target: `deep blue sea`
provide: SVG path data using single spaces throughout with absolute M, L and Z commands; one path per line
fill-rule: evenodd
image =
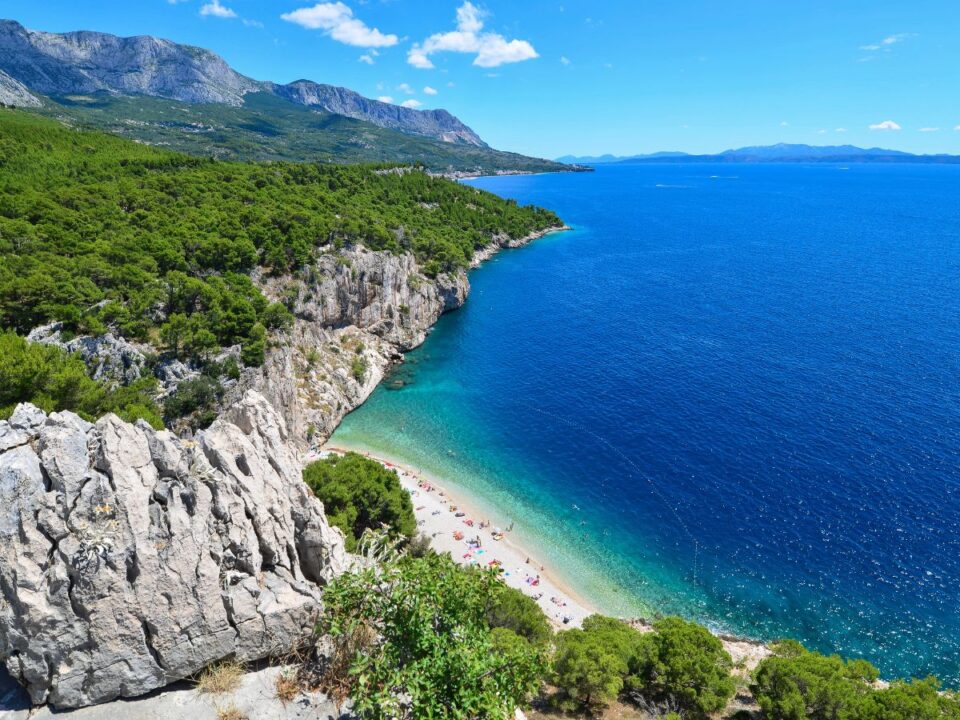
M 487 178 L 472 185 L 556 210 L 574 229 L 501 254 L 471 275 L 473 291 L 464 309 L 443 317 L 428 340 L 337 432 L 333 442 L 361 446 L 399 458 L 451 482 L 503 522 L 516 521 L 519 532 L 576 590 L 607 612 L 621 614 L 680 613 L 722 629 L 763 639 L 791 636 L 816 649 L 869 658 L 887 677 L 933 673 L 960 687 L 960 167 L 894 165 L 643 165 L 599 167 L 596 173 Z

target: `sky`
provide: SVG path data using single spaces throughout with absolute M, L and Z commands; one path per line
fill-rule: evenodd
M 237 70 L 256 79 L 287 82 L 303 78 L 348 87 L 367 96 L 419 108 L 445 108 L 462 119 L 494 147 L 545 157 L 610 153 L 624 155 L 667 150 L 701 153 L 774 142 L 875 146 L 925 153 L 960 153 L 960 0 L 413 0 L 348 0 L 318 3 L 305 0 L 1 0 L 0 14 L 32 29 L 59 32 L 84 29 L 127 35 L 147 34 L 208 48 L 223 56 Z

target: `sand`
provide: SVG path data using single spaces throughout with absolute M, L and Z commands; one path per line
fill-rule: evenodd
M 486 518 L 470 509 L 467 503 L 431 478 L 422 475 L 398 463 L 362 452 L 368 457 L 397 472 L 402 486 L 411 496 L 419 531 L 431 538 L 432 549 L 442 553 L 449 553 L 458 564 L 490 566 L 492 562 L 499 565 L 504 582 L 536 600 L 552 623 L 559 628 L 579 627 L 584 619 L 597 611 L 570 589 L 557 581 L 549 566 L 515 541 L 513 532 L 507 527 L 499 528 L 495 525 L 480 527 Z M 307 461 L 333 453 L 344 454 L 345 449 L 327 446 Z M 494 530 L 502 530 L 502 540 L 494 539 Z

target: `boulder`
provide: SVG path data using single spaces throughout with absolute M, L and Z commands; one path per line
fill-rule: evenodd
M 321 607 L 321 586 L 348 566 L 341 533 L 327 524 L 322 505 L 306 488 L 282 418 L 258 393 L 249 392 L 194 441 L 186 441 L 142 423 L 129 424 L 110 414 L 93 425 L 68 412 L 46 415 L 30 405 L 21 405 L 0 431 L 9 441 L 0 458 L 0 658 L 35 702 L 71 708 L 140 695 L 191 675 L 215 661 L 230 657 L 246 661 L 284 654 L 304 638 Z

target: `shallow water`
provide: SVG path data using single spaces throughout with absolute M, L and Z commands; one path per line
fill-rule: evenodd
M 925 166 L 603 166 L 596 173 L 479 179 L 476 186 L 555 209 L 576 230 L 549 236 L 521 250 L 505 252 L 471 275 L 473 290 L 465 308 L 443 318 L 427 341 L 365 405 L 346 419 L 332 440 L 388 453 L 457 483 L 505 523 L 512 519 L 579 591 L 613 614 L 679 612 L 726 630 L 766 639 L 790 635 L 817 649 L 869 658 L 888 676 L 933 674 L 960 686 L 960 308 L 960 167 Z

